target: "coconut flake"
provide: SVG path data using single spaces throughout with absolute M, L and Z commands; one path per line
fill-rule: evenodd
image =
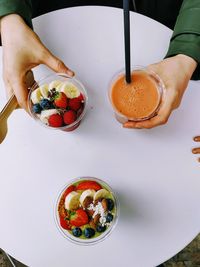
M 98 215 L 99 213 L 100 217 L 99 221 L 102 225 L 103 227 L 106 223 L 106 219 L 107 213 L 104 209 L 101 202 L 98 202 L 96 206 L 95 207 L 93 203 L 92 203 L 89 205 L 88 210 L 93 210 L 94 212 L 93 217 L 92 215 L 93 219 L 96 215 Z

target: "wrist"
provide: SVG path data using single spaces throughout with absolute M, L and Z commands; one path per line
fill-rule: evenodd
M 174 57 L 178 60 L 178 61 L 182 70 L 185 71 L 186 74 L 190 77 L 191 77 L 197 66 L 197 62 L 191 57 L 183 54 L 179 54 Z

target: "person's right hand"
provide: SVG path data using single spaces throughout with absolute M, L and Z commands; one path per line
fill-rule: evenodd
M 134 128 L 139 129 L 143 128 L 146 129 L 150 129 L 154 127 L 160 126 L 166 123 L 171 115 L 172 111 L 179 107 L 180 104 L 185 91 L 191 78 L 191 77 L 197 66 L 197 62 L 192 58 L 186 55 L 178 54 L 178 55 L 165 59 L 160 62 L 154 64 L 148 65 L 147 69 L 154 72 L 160 77 L 163 82 L 165 86 L 164 96 L 162 100 L 160 108 L 157 114 L 153 117 L 147 120 L 142 121 L 138 122 L 132 121 L 125 122 L 123 126 L 126 128 Z
M 26 82 L 26 74 L 34 67 L 40 64 L 44 64 L 56 72 L 69 74 L 68 75 L 73 77 L 74 74 L 62 61 L 53 55 L 51 53 L 43 44 L 37 35 L 28 27 L 24 21 L 20 16 L 15 14 L 11 14 L 6 16 L 1 19 L 1 34 L 3 50 L 3 77 L 5 84 L 8 97 L 14 92 L 15 95 L 20 106 L 26 110 L 27 110 L 27 100 L 28 92 Z

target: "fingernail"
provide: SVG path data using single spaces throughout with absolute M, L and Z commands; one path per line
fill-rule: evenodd
M 193 148 L 192 151 L 193 154 L 199 154 L 200 152 L 200 148 Z
M 141 125 L 137 124 L 135 124 L 135 128 L 141 129 Z
M 200 136 L 196 136 L 192 139 L 196 142 L 200 142 Z
M 122 128 L 131 129 L 134 127 L 132 125 L 128 124 L 124 123 L 126 124 L 121 125 L 124 127 Z
M 128 129 L 132 129 L 132 127 L 123 125 L 123 128 Z
M 67 74 L 72 77 L 76 74 L 71 70 L 67 70 Z

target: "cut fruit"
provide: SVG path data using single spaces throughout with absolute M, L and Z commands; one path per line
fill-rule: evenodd
M 74 210 L 78 209 L 78 208 L 80 204 L 79 200 L 80 198 L 80 193 L 78 193 L 74 191 L 73 191 L 69 193 L 65 199 L 65 208 L 68 210 Z
M 66 93 L 61 92 L 57 92 L 55 96 L 54 103 L 54 105 L 58 108 L 66 109 L 66 108 L 68 104 L 68 100 L 65 94 Z
M 88 216 L 86 212 L 82 209 L 79 209 L 75 211 L 73 215 L 70 216 L 70 224 L 74 226 L 79 227 L 84 225 L 88 223 L 89 219 L 88 221 Z
M 101 188 L 102 190 L 102 186 L 98 183 L 94 181 L 91 181 L 87 180 L 82 182 L 81 182 L 77 185 L 76 189 L 79 190 L 83 190 L 92 189 L 96 191 L 100 190 Z
M 58 89 L 56 88 L 63 84 L 62 82 L 58 80 L 56 80 L 52 81 L 49 85 L 49 90 L 54 89 L 52 88 Z
M 40 117 L 39 117 L 41 121 L 42 122 L 46 124 L 48 124 L 48 120 L 51 115 L 56 114 L 58 113 L 57 109 L 46 109 L 48 110 L 43 110 L 41 113 Z
M 60 83 L 60 84 L 56 86 L 56 90 L 57 92 L 61 92 L 61 89 L 63 85 L 63 83 Z
M 109 196 L 109 192 L 105 189 L 101 189 L 97 191 L 94 196 L 94 201 L 99 199 L 106 198 Z
M 88 197 L 89 197 L 93 198 L 95 193 L 96 193 L 96 191 L 92 189 L 93 190 L 89 189 L 84 191 L 83 192 L 80 197 L 80 203 L 83 207 L 84 200 Z
M 58 111 L 55 109 L 51 109 L 47 110 L 44 110 L 41 112 L 40 119 L 44 124 L 48 124 L 48 120 L 50 116 L 54 114 L 58 114 Z
M 39 87 L 41 94 L 44 98 L 48 98 L 49 89 L 48 84 L 45 84 Z
M 68 187 L 63 194 L 64 199 L 65 199 L 67 195 L 73 191 L 75 191 L 75 187 L 76 186 L 72 185 Z
M 79 98 L 73 98 L 69 100 L 69 108 L 75 111 L 78 111 L 81 107 L 82 104 Z
M 54 114 L 50 116 L 48 120 L 48 122 L 49 126 L 57 128 L 58 127 L 62 127 L 63 125 L 63 119 L 62 115 L 58 114 Z
M 40 88 L 38 88 L 32 92 L 31 95 L 31 100 L 33 104 L 36 104 L 40 102 L 42 96 L 41 93 Z
M 65 124 L 68 125 L 69 125 L 75 122 L 77 117 L 76 118 L 76 113 L 72 110 L 67 110 L 64 114 L 63 116 Z
M 62 217 L 60 217 L 60 224 L 62 228 L 66 230 L 70 230 L 71 228 L 71 227 L 68 220 L 64 220 L 66 219 Z
M 75 98 L 79 96 L 80 94 L 80 90 L 72 83 L 68 82 L 66 83 L 62 83 L 64 84 L 60 87 L 60 91 L 65 93 L 68 98 Z

